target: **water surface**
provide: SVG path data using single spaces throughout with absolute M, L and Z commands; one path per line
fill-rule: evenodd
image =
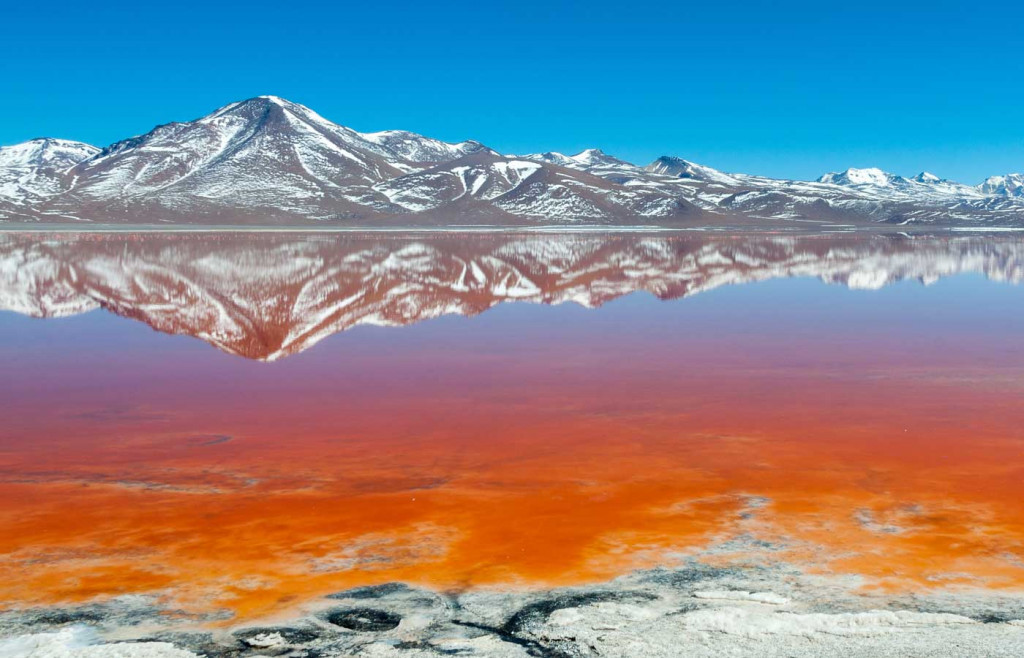
M 810 573 L 855 574 L 866 591 L 903 592 L 955 586 L 1010 589 L 1024 585 L 1024 343 L 1024 242 L 1016 238 L 860 236 L 628 235 L 250 235 L 0 234 L 0 599 L 7 608 L 67 603 L 129 593 L 148 594 L 186 611 L 228 611 L 235 620 L 279 613 L 308 599 L 349 586 L 400 580 L 439 588 L 539 587 L 606 580 L 632 570 L 696 559 L 712 564 L 790 563 Z

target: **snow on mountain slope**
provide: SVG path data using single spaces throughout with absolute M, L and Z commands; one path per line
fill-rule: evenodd
M 928 172 L 922 172 L 917 175 L 909 179 L 913 183 L 925 186 L 932 193 L 938 195 L 944 195 L 948 197 L 972 198 L 976 199 L 986 196 L 975 186 L 967 185 L 947 179 L 943 179 L 935 175 Z
M 644 168 L 649 172 L 679 178 L 714 183 L 724 185 L 738 186 L 743 184 L 738 177 L 726 174 L 713 168 L 701 165 L 676 157 L 662 156 Z
M 299 212 L 315 212 L 325 205 L 351 211 L 350 206 L 373 205 L 373 200 L 353 203 L 346 192 L 408 171 L 386 148 L 363 139 L 357 132 L 329 122 L 305 107 L 273 97 L 261 97 L 232 104 L 194 122 L 165 124 L 142 136 L 116 143 L 69 171 L 76 182 L 62 206 L 97 204 L 102 209 L 114 210 L 142 202 L 166 210 L 201 210 L 210 205 L 249 208 L 270 207 Z
M 900 177 L 883 171 L 877 168 L 850 168 L 842 172 L 833 172 L 822 175 L 816 182 L 832 184 L 855 186 L 864 185 L 880 187 L 887 187 L 891 185 L 898 184 L 904 179 Z
M 274 96 L 263 96 L 229 104 L 198 120 L 162 125 L 146 134 L 118 142 L 100 151 L 82 143 L 43 139 L 0 149 L 0 220 L 127 222 L 133 223 L 298 224 L 326 221 L 355 224 L 618 223 L 627 224 L 731 221 L 735 218 L 784 221 L 921 223 L 1024 226 L 1024 174 L 996 176 L 975 187 L 923 173 L 907 178 L 872 168 L 827 173 L 812 183 L 725 172 L 680 158 L 665 156 L 642 168 L 593 148 L 573 155 L 552 152 L 505 157 L 475 141 L 449 143 L 400 130 L 362 133 L 331 122 L 305 107 Z
M 375 188 L 400 207 L 413 212 L 418 212 L 457 202 L 492 201 L 514 190 L 543 168 L 541 164 L 523 160 L 509 159 L 487 153 L 479 153 L 450 163 L 377 184 Z
M 421 164 L 447 162 L 480 151 L 495 153 L 478 142 L 470 140 L 458 143 L 449 143 L 425 137 L 411 132 L 398 130 L 389 130 L 373 133 L 358 133 L 362 139 L 380 146 L 396 159 L 411 163 Z
M 554 164 L 560 166 L 584 170 L 590 170 L 596 167 L 626 167 L 635 168 L 635 165 L 605 153 L 601 149 L 590 148 L 571 156 L 556 152 L 549 152 L 524 155 L 523 159 Z
M 643 176 L 643 171 L 640 167 L 619 158 L 606 154 L 601 149 L 591 148 L 571 156 L 556 152 L 548 152 L 521 156 L 526 160 L 559 166 L 589 173 L 616 184 L 625 185 L 635 182 Z M 655 214 L 648 211 L 648 215 Z
M 78 163 L 96 154 L 100 150 L 90 145 L 75 141 L 47 138 L 39 138 L 18 144 L 0 148 L 0 199 L 13 204 L 27 204 L 50 197 L 63 191 L 66 186 L 64 172 Z
M 877 194 L 881 190 L 886 190 L 891 194 L 897 194 L 916 199 L 952 197 L 963 197 L 978 198 L 982 196 L 976 188 L 940 178 L 928 172 L 922 172 L 910 179 L 875 168 L 861 169 L 851 168 L 844 171 L 825 174 L 819 178 L 817 182 L 845 186 L 849 186 L 872 191 Z
M 80 142 L 50 138 L 38 138 L 14 145 L 0 148 L 0 168 L 15 167 L 48 167 L 60 170 L 66 169 L 83 160 L 96 154 L 100 150 L 93 146 Z
M 1024 198 L 1024 174 L 1018 173 L 1014 173 L 1000 176 L 991 176 L 977 187 L 984 194 L 988 195 Z
M 522 156 L 522 159 L 538 162 L 552 164 L 564 167 L 577 168 L 582 168 L 581 163 L 577 161 L 572 157 L 558 152 L 549 151 L 544 153 L 527 154 Z
M 395 204 L 411 212 L 441 209 L 450 213 L 496 213 L 520 218 L 566 222 L 589 221 L 600 222 L 626 216 L 664 216 L 692 212 L 693 208 L 661 194 L 642 191 L 628 190 L 578 168 L 563 167 L 552 162 L 562 161 L 558 158 L 534 160 L 502 157 L 489 153 L 477 153 L 444 165 L 380 183 L 374 187 Z
M 636 166 L 625 161 L 605 153 L 601 149 L 593 148 L 586 149 L 575 155 L 570 159 L 584 166 L 592 167 L 597 166 Z
M 678 158 L 662 157 L 644 169 L 649 173 L 643 184 L 675 189 L 682 196 L 705 210 L 768 219 L 802 219 L 840 222 L 941 223 L 968 222 L 973 225 L 999 222 L 1014 224 L 1024 223 L 1024 204 L 986 195 L 976 188 L 923 173 L 910 179 L 875 169 L 853 169 L 827 174 L 813 182 L 775 179 L 744 174 L 728 174 Z

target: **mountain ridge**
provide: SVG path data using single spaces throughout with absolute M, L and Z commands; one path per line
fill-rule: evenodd
M 593 148 L 570 156 L 554 151 L 519 156 L 502 154 L 478 141 L 446 142 L 399 129 L 363 133 L 330 121 L 309 108 L 275 96 L 260 96 L 228 104 L 192 121 L 167 123 L 102 148 L 68 140 L 40 138 L 0 149 L 0 221 L 132 223 L 316 224 L 394 225 L 491 224 L 511 225 L 618 224 L 693 225 L 740 219 L 756 223 L 804 221 L 975 226 L 1024 226 L 1024 174 L 996 175 L 973 187 L 924 172 L 908 178 L 876 168 L 854 168 L 824 174 L 815 181 L 798 181 L 722 171 L 675 156 L 665 155 L 642 167 Z

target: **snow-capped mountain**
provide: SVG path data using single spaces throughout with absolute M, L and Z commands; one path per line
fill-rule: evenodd
M 701 225 L 753 220 L 775 226 L 783 222 L 933 224 L 1024 226 L 1024 174 L 997 175 L 974 187 L 923 172 L 910 178 L 870 168 L 827 173 L 813 183 L 726 172 L 676 157 L 664 156 L 643 168 L 592 148 L 573 155 L 551 152 L 507 157 L 473 140 L 450 143 L 399 130 L 362 133 L 329 121 L 308 108 L 274 96 L 262 96 L 230 104 L 194 121 L 170 123 L 101 149 L 66 140 L 40 139 L 0 149 L 0 221 L 84 221 L 106 223 L 302 224 L 328 222 L 354 225 L 529 224 L 610 224 Z
M 597 167 L 617 167 L 621 166 L 635 168 L 635 165 L 605 153 L 601 149 L 591 148 L 570 156 L 557 152 L 547 152 L 522 156 L 523 159 L 554 164 L 565 167 L 583 170 L 587 170 Z
M 987 195 L 977 186 L 970 186 L 941 178 L 929 172 L 922 172 L 912 177 L 908 178 L 873 168 L 861 169 L 851 168 L 841 172 L 834 172 L 826 174 L 819 178 L 817 182 L 856 188 L 864 192 L 877 196 L 914 201 L 939 201 L 957 199 L 971 200 L 982 199 Z
M 504 223 L 509 217 L 537 220 L 556 219 L 560 222 L 612 223 L 620 217 L 678 217 L 694 210 L 689 204 L 676 202 L 667 194 L 650 194 L 643 190 L 625 190 L 620 186 L 579 166 L 570 167 L 536 161 L 532 159 L 503 157 L 489 152 L 481 152 L 419 172 L 388 180 L 373 187 L 396 205 L 410 212 L 436 217 L 439 221 L 447 219 Z
M 96 154 L 100 149 L 83 143 L 67 140 L 48 138 L 37 138 L 17 145 L 6 147 L 0 147 L 0 167 L 6 168 L 46 168 L 58 170 L 62 170 L 72 166 Z
M 548 304 L 575 303 L 590 308 L 642 289 L 664 300 L 686 297 L 722 286 L 795 276 L 810 277 L 853 288 L 876 288 L 911 278 L 927 284 L 956 273 L 977 272 L 997 280 L 1024 283 L 1024 245 L 1019 240 L 983 238 L 909 238 L 896 235 L 775 237 L 696 234 L 661 236 L 575 234 L 531 235 L 439 233 L 386 237 L 353 234 L 307 237 L 277 234 L 199 236 L 178 234 L 90 235 L 55 241 L 42 234 L 0 234 L 0 308 L 38 317 L 66 316 L 100 308 L 144 322 L 163 332 L 195 336 L 227 352 L 255 359 L 274 360 L 305 350 L 327 336 L 360 325 L 405 325 L 447 314 L 475 315 L 504 302 L 519 301 Z
M 670 176 L 675 178 L 714 183 L 718 184 L 739 186 L 743 184 L 739 178 L 699 164 L 693 163 L 678 157 L 663 156 L 648 165 L 645 170 L 652 173 Z
M 900 184 L 905 181 L 902 177 L 887 173 L 877 168 L 868 168 L 862 169 L 850 168 L 842 172 L 833 172 L 825 174 L 819 178 L 818 182 L 840 185 L 886 187 Z
M 40 138 L 8 147 L 0 147 L 0 202 L 5 201 L 13 206 L 28 206 L 58 194 L 65 190 L 63 172 L 98 153 L 99 149 L 84 143 L 60 139 Z
M 851 187 L 866 191 L 888 190 L 893 192 L 906 194 L 914 198 L 933 196 L 962 196 L 970 198 L 980 198 L 986 195 L 978 188 L 961 184 L 941 178 L 929 172 L 922 172 L 912 177 L 908 178 L 873 168 L 860 169 L 850 168 L 842 172 L 831 172 L 820 177 L 817 182 L 822 183 Z
M 79 208 L 114 217 L 141 213 L 160 215 L 224 213 L 282 214 L 323 218 L 329 215 L 360 215 L 392 209 L 388 199 L 372 191 L 372 185 L 419 169 L 421 163 L 463 155 L 484 148 L 475 143 L 449 144 L 409 133 L 364 135 L 326 120 L 307 108 L 269 95 L 232 104 L 196 121 L 163 125 L 145 135 L 116 143 L 66 172 L 74 183 L 69 191 L 48 205 L 67 213 Z
M 385 149 L 395 157 L 411 163 L 421 164 L 447 162 L 457 159 L 468 154 L 481 151 L 496 154 L 485 146 L 473 140 L 453 144 L 427 138 L 411 132 L 398 130 L 391 130 L 374 133 L 361 133 L 360 137 Z
M 1017 173 L 1000 176 L 992 176 L 985 180 L 979 187 L 981 192 L 988 195 L 1012 197 L 1024 197 L 1024 174 Z

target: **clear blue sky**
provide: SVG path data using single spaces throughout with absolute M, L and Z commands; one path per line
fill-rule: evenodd
M 625 2 L 407 3 L 187 2 L 172 3 L 9 2 L 0 27 L 0 145 L 40 136 L 58 136 L 103 145 L 169 121 L 193 119 L 231 101 L 271 93 L 309 106 L 328 118 L 361 131 L 402 128 L 453 141 L 473 137 L 503 152 L 574 151 L 593 146 L 642 164 L 669 153 L 728 170 L 801 178 L 851 166 L 877 166 L 909 176 L 925 168 L 942 176 L 974 183 L 991 174 L 1024 170 L 1024 3 L 910 2 Z

